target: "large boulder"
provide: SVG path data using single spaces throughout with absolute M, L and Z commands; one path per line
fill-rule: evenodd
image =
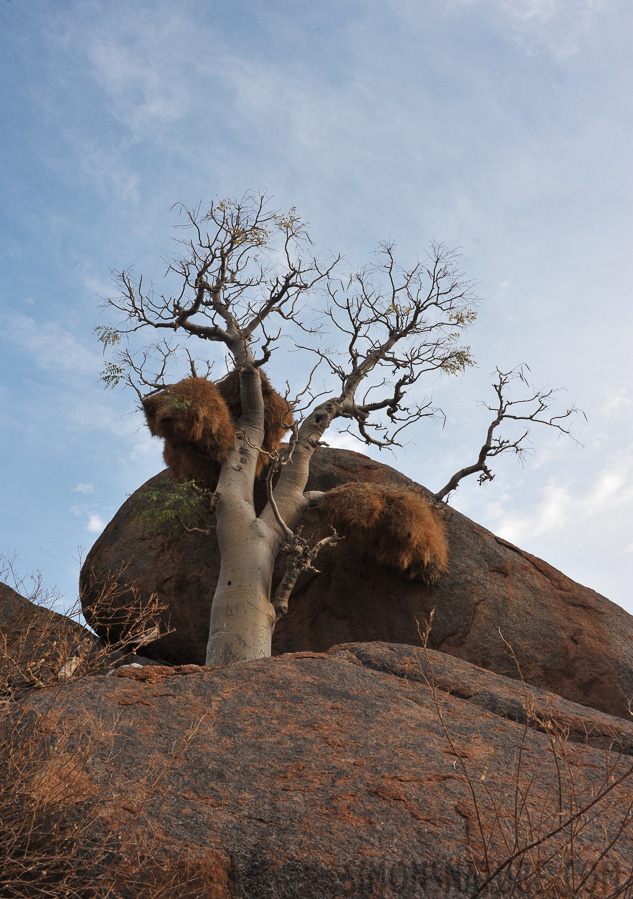
M 410 579 L 366 556 L 344 541 L 320 555 L 317 564 L 320 572 L 302 576 L 291 597 L 288 615 L 278 623 L 273 640 L 273 652 L 322 651 L 337 643 L 352 641 L 381 641 L 418 645 L 431 612 L 436 610 L 428 645 L 503 675 L 518 677 L 517 662 L 525 680 L 566 698 L 623 717 L 629 717 L 629 701 L 633 694 L 633 618 L 606 598 L 574 582 L 544 562 L 501 539 L 449 507 L 445 513 L 449 545 L 449 569 L 434 586 Z M 88 554 L 81 577 L 81 592 L 86 616 L 90 622 L 91 602 L 108 576 L 126 566 L 124 575 L 136 584 L 137 597 L 155 592 L 168 609 L 172 633 L 143 649 L 146 654 L 170 663 L 204 663 L 210 608 L 219 569 L 219 555 L 211 516 L 206 524 L 209 534 L 185 531 L 170 537 L 144 530 L 135 514 L 136 493 L 123 505 Z M 351 481 L 402 485 L 429 493 L 393 469 L 354 452 L 322 448 L 314 454 L 308 489 L 326 490 Z M 170 477 L 165 471 L 148 483 L 169 489 Z M 316 533 L 317 521 L 308 513 L 303 528 L 307 536 Z M 137 599 L 121 587 L 119 601 L 131 607 Z
M 193 666 L 121 668 L 114 675 L 87 678 L 29 696 L 0 716 L 0 747 L 10 747 L 0 798 L 0 863 L 6 895 L 69 895 L 225 899 L 377 897 L 384 899 L 463 899 L 475 896 L 551 896 L 603 897 L 630 894 L 633 847 L 631 823 L 633 728 L 631 724 L 488 672 L 448 655 L 401 645 L 367 644 L 336 647 L 324 654 L 302 653 L 212 669 Z

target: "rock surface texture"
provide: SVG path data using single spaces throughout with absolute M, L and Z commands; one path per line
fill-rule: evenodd
M 629 718 L 629 700 L 633 693 L 633 617 L 602 596 L 570 580 L 551 566 L 497 537 L 454 510 L 445 509 L 449 546 L 449 569 L 434 586 L 409 579 L 367 557 L 344 541 L 318 558 L 320 573 L 302 577 L 292 594 L 288 615 L 279 622 L 273 638 L 273 652 L 322 651 L 339 642 L 380 640 L 417 646 L 431 610 L 436 610 L 428 645 L 500 674 L 517 677 L 517 667 L 503 640 L 513 648 L 525 681 L 610 714 Z M 204 662 L 210 609 L 219 567 L 219 554 L 213 534 L 184 533 L 171 538 L 143 531 L 134 515 L 135 495 L 126 502 L 89 552 L 82 574 L 82 599 L 89 621 L 91 600 L 106 577 L 126 564 L 125 578 L 136 583 L 142 596 L 155 592 L 168 609 L 172 632 L 144 649 L 145 654 L 172 664 Z M 426 490 L 392 469 L 354 452 L 321 448 L 314 455 L 308 489 L 326 490 L 351 481 L 406 485 L 425 494 Z M 151 480 L 153 485 L 170 484 L 167 472 Z M 316 524 L 307 515 L 303 532 L 309 536 Z M 123 594 L 120 601 L 133 603 L 131 596 Z M 206 524 L 213 531 L 213 519 Z
M 58 833 L 73 827 L 83 840 L 73 849 L 73 885 L 81 896 L 81 877 L 112 888 L 110 895 L 226 899 L 373 897 L 377 899 L 457 899 L 478 896 L 630 896 L 633 846 L 631 823 L 633 725 L 483 670 L 448 655 L 401 645 L 341 645 L 323 654 L 301 653 L 214 669 L 193 666 L 130 668 L 37 692 L 0 717 L 0 742 L 10 733 L 39 744 L 37 768 L 20 793 L 22 803 L 39 802 L 45 813 L 48 794 L 62 797 L 68 813 L 57 816 Z M 38 885 L 45 886 L 47 873 L 40 869 Z

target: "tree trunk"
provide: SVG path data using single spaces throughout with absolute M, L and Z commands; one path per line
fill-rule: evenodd
M 257 459 L 264 435 L 264 407 L 259 374 L 253 369 L 240 373 L 242 412 L 235 434 L 235 446 L 222 467 L 216 491 L 216 529 L 221 561 L 220 572 L 212 604 L 206 666 L 218 666 L 270 656 L 276 613 L 271 601 L 272 576 L 275 559 L 286 536 L 269 503 L 260 518 L 256 517 L 253 500 L 253 488 Z M 328 402 L 319 406 L 300 429 L 300 439 L 292 462 L 283 468 L 274 495 L 279 498 L 282 517 L 289 529 L 293 531 L 307 504 L 304 489 L 308 478 L 310 459 L 320 438 L 336 412 L 336 404 Z
M 206 666 L 218 666 L 270 656 L 275 614 L 270 598 L 273 566 L 280 539 L 279 529 L 267 526 L 256 517 L 253 499 L 253 488 L 258 455 L 264 436 L 264 407 L 259 372 L 251 366 L 240 372 L 242 411 L 235 434 L 235 446 L 222 466 L 216 492 L 216 530 L 221 560 L 220 572 L 212 604 Z
M 256 517 L 246 527 L 232 516 L 220 545 L 221 551 L 221 567 L 211 610 L 209 639 L 207 649 L 206 666 L 218 666 L 270 656 L 275 613 L 270 600 L 272 573 L 275 554 L 275 536 Z

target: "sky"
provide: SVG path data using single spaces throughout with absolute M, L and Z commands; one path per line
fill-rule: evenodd
M 478 320 L 467 337 L 478 366 L 458 377 L 433 377 L 423 387 L 446 412 L 446 424 L 421 421 L 394 452 L 367 452 L 435 491 L 476 456 L 488 425 L 493 371 L 526 362 L 537 387 L 561 387 L 560 404 L 581 407 L 574 429 L 577 443 L 544 429 L 532 431 L 534 453 L 521 467 L 514 458 L 499 459 L 493 483 L 463 482 L 451 499 L 460 512 L 633 612 L 633 387 L 630 369 L 633 329 L 632 277 L 633 11 L 629 0 L 281 0 L 151 0 L 0 0 L 0 60 L 3 128 L 0 137 L 0 444 L 2 480 L 0 546 L 24 576 L 37 571 L 69 606 L 76 599 L 79 561 L 129 494 L 163 467 L 160 442 L 148 434 L 131 391 L 104 389 L 102 349 L 92 330 L 107 321 L 98 299 L 116 294 L 111 272 L 130 268 L 159 285 L 177 233 L 174 206 L 266 189 L 276 209 L 295 207 L 308 223 L 316 252 L 341 253 L 350 271 L 367 263 L 380 240 L 392 240 L 403 265 L 414 264 L 434 238 L 460 250 L 462 267 L 482 298 Z M 285 377 L 289 362 L 279 355 L 267 369 L 273 381 Z M 330 444 L 360 450 L 346 435 L 334 435 Z

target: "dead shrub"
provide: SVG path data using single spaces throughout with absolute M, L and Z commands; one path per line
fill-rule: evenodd
M 260 370 L 262 392 L 264 403 L 264 438 L 261 451 L 259 455 L 256 473 L 258 477 L 270 462 L 270 454 L 279 448 L 284 433 L 291 427 L 293 422 L 292 409 L 291 404 L 273 388 L 264 372 Z M 234 421 L 237 422 L 242 413 L 239 372 L 234 370 L 217 383 L 217 387 L 225 401 Z
M 145 772 L 136 785 L 138 807 L 122 828 L 113 829 L 109 821 L 120 817 L 120 789 L 117 785 L 116 744 L 120 711 L 101 717 L 98 729 L 73 696 L 73 683 L 82 676 L 104 674 L 115 665 L 134 660 L 133 652 L 157 636 L 164 612 L 154 595 L 131 610 L 119 609 L 116 597 L 120 572 L 101 587 L 95 600 L 95 615 L 108 619 L 119 640 L 105 645 L 78 622 L 73 609 L 64 616 L 51 609 L 61 601 L 56 593 L 43 589 L 40 576 L 31 577 L 32 585 L 16 574 L 13 560 L 0 554 L 0 580 L 11 581 L 12 587 L 0 582 L 1 625 L 0 630 L 0 896 L 4 899 L 138 899 L 151 895 L 155 899 L 171 899 L 176 896 L 199 899 L 209 896 L 208 885 L 200 872 L 189 868 L 187 859 L 175 867 L 147 810 L 174 762 L 195 735 L 202 720 L 194 721 L 160 769 Z M 94 758 L 112 777 L 94 778 L 91 765 Z
M 448 552 L 445 526 L 440 516 L 423 496 L 408 489 L 359 482 L 340 486 L 326 493 L 316 508 L 323 535 L 334 528 L 339 535 L 346 538 L 379 563 L 399 570 L 411 578 L 433 583 L 448 569 Z
M 155 594 L 145 598 L 133 585 L 125 581 L 125 565 L 96 587 L 86 610 L 89 625 L 98 630 L 105 639 L 100 640 L 80 623 L 81 609 L 79 601 L 62 615 L 54 611 L 52 606 L 60 601 L 54 594 L 48 595 L 38 586 L 30 598 L 26 598 L 0 582 L 0 601 L 2 605 L 2 624 L 0 628 L 0 706 L 24 697 L 33 691 L 86 676 L 104 673 L 117 665 L 133 660 L 143 647 L 170 631 L 166 609 Z M 0 560 L 0 575 L 11 575 L 11 565 Z M 120 601 L 122 597 L 132 597 L 129 603 Z M 15 585 L 24 589 L 24 583 L 20 581 Z
M 109 571 L 105 579 L 96 579 L 91 569 L 82 571 L 80 588 L 82 611 L 88 624 L 101 636 L 103 649 L 101 653 L 88 660 L 84 669 L 79 672 L 84 674 L 99 673 L 98 667 L 109 660 L 119 662 L 123 658 L 142 652 L 145 646 L 158 640 L 171 632 L 168 608 L 155 593 L 147 595 L 134 581 L 126 579 L 127 562 L 119 567 Z
M 177 481 L 195 480 L 199 486 L 214 490 L 217 483 L 220 467 L 234 445 L 234 422 L 222 394 L 213 382 L 203 378 L 190 377 L 142 400 L 143 407 L 150 431 L 153 435 L 165 439 L 164 458 L 174 477 Z

